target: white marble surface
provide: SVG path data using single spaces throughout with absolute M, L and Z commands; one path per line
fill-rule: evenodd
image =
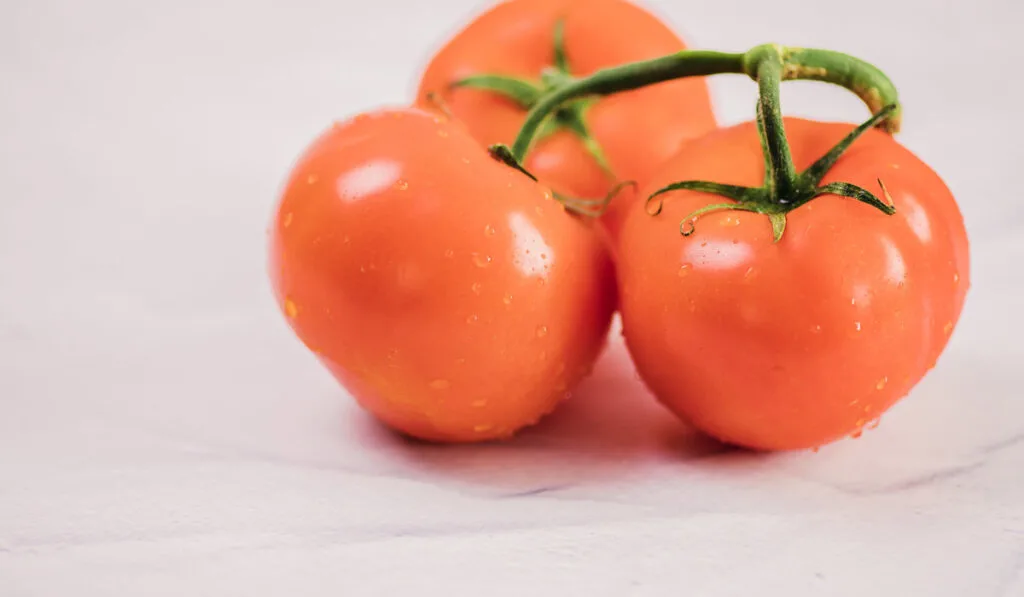
M 656 2 L 659 10 L 704 48 L 741 49 L 766 41 L 836 47 L 878 62 L 899 83 L 908 113 L 902 140 L 943 174 L 960 200 L 973 242 L 973 286 L 963 320 L 940 366 L 871 433 L 815 452 L 761 457 L 722 450 L 688 432 L 652 404 L 617 340 L 579 396 L 549 421 L 508 446 L 429 448 L 400 442 L 363 416 L 289 333 L 272 305 L 264 275 L 264 229 L 276 190 L 293 156 L 327 121 L 379 104 L 406 102 L 427 52 L 481 3 L 476 0 L 295 1 L 187 0 L 172 2 L 6 0 L 0 8 L 0 596 L 398 595 L 403 590 L 455 595 L 832 595 L 1024 597 L 1024 409 L 1020 307 L 1024 302 L 1024 210 L 1019 188 L 1022 124 L 1019 35 L 1022 10 L 1009 0 L 931 2 L 926 25 L 915 2 L 866 0 L 856 3 L 777 1 Z M 860 120 L 865 114 L 855 100 L 818 84 L 795 84 L 783 96 L 789 113 Z M 721 119 L 732 123 L 749 117 L 754 86 L 740 78 L 714 82 Z

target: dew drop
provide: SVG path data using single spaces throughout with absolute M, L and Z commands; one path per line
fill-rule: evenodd
M 347 235 L 346 234 L 343 238 L 343 244 L 347 245 L 350 244 L 351 240 L 349 236 Z
M 856 298 L 851 298 L 850 304 L 855 306 L 856 304 Z
M 473 430 L 478 433 L 486 432 L 492 429 L 494 425 L 488 424 L 478 424 L 473 427 Z
M 817 325 L 813 326 L 812 331 L 815 333 L 820 333 L 822 330 L 822 328 L 820 324 L 815 324 Z
M 543 210 L 540 206 L 536 206 L 535 209 L 535 213 L 540 216 L 544 215 L 543 214 Z
M 454 255 L 454 250 L 452 249 L 447 249 L 444 254 L 446 258 L 452 258 Z
M 479 295 L 481 294 L 482 287 L 480 283 L 478 282 L 477 282 L 472 284 L 471 289 L 474 294 Z
M 283 226 L 286 228 L 290 226 L 293 220 L 293 214 L 292 212 L 288 212 L 285 216 L 283 222 Z
M 953 324 L 951 321 L 946 323 L 943 329 L 944 334 L 949 335 L 951 332 L 953 328 Z
M 307 178 L 306 180 L 307 184 L 311 185 L 315 184 L 318 180 L 318 177 L 314 174 L 310 174 Z
M 490 225 L 485 225 L 484 230 L 485 235 L 488 236 L 493 236 L 497 233 L 494 227 Z
M 406 180 L 399 179 L 395 184 L 395 188 L 400 191 L 404 191 L 408 189 L 409 184 Z
M 881 418 L 880 417 L 875 419 L 870 423 L 869 422 L 867 429 L 872 430 L 876 429 L 879 427 Z
M 364 265 L 360 265 L 359 269 L 360 273 L 364 273 L 367 271 L 365 266 Z
M 448 131 L 444 129 L 439 129 L 437 134 L 439 135 L 437 136 L 444 138 L 448 137 Z
M 548 327 L 545 325 L 539 325 L 536 330 L 536 334 L 538 338 L 544 338 L 548 333 Z
M 849 436 L 853 439 L 859 439 L 863 434 L 863 429 L 858 429 Z
M 888 380 L 887 376 L 883 376 L 877 383 L 876 385 L 876 389 L 879 390 L 883 390 L 886 385 L 888 381 Z
M 459 365 L 465 364 L 466 362 L 466 358 L 461 357 L 456 359 L 455 358 L 455 363 Z
M 958 273 L 954 273 L 953 278 L 953 280 L 954 284 L 958 284 L 960 277 Z
M 471 406 L 475 408 L 480 408 L 485 407 L 487 403 L 487 399 L 479 399 L 479 400 L 472 401 Z
M 543 194 L 543 198 L 546 200 L 551 200 L 553 196 L 551 191 L 547 189 L 545 189 Z
M 492 260 L 491 256 L 478 253 L 473 253 L 472 256 L 473 263 L 480 268 L 486 268 L 491 264 Z
M 748 279 L 753 276 L 755 272 L 755 268 L 752 266 L 746 270 L 743 277 Z
M 511 294 L 507 294 L 503 297 L 502 301 L 506 306 L 511 305 L 512 301 L 513 298 Z
M 450 386 L 450 382 L 446 379 L 435 379 L 429 383 L 430 388 L 436 390 L 447 390 Z
M 286 299 L 284 303 L 284 308 L 287 316 L 293 319 L 297 317 L 298 312 L 298 308 L 296 304 L 290 299 Z
M 468 316 L 466 320 L 466 322 L 470 324 L 474 324 L 478 322 L 479 319 L 477 314 L 473 314 L 469 316 Z
M 862 327 L 862 326 L 861 322 L 857 321 L 854 326 L 856 331 L 858 332 L 861 331 Z
M 680 267 L 678 271 L 678 277 L 686 277 L 690 272 L 693 264 L 687 263 L 683 263 Z

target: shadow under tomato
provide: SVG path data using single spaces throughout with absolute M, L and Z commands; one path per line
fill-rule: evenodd
M 755 454 L 726 446 L 688 427 L 656 402 L 636 374 L 625 347 L 616 330 L 590 378 L 581 383 L 572 397 L 537 425 L 523 431 L 507 442 L 463 445 L 436 445 L 405 438 L 373 422 L 373 442 L 383 442 L 404 467 L 441 476 L 474 486 L 484 486 L 508 495 L 533 495 L 578 485 L 641 474 L 642 469 L 653 462 L 677 461 L 695 464 L 713 461 L 758 458 Z

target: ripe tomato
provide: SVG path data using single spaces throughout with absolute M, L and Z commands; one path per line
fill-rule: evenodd
M 623 0 L 514 0 L 497 5 L 477 18 L 446 44 L 426 67 L 418 92 L 419 104 L 427 107 L 437 101 L 428 96 L 435 93 L 455 116 L 465 122 L 475 138 L 484 145 L 512 142 L 524 120 L 525 110 L 494 92 L 470 88 L 448 89 L 452 82 L 477 74 L 509 75 L 535 81 L 555 62 L 553 36 L 557 20 L 563 19 L 566 60 L 574 76 L 585 76 L 603 68 L 663 56 L 686 48 L 684 43 L 664 23 L 636 5 Z M 675 153 L 681 143 L 716 128 L 706 81 L 699 77 L 668 82 L 599 99 L 585 110 L 585 122 L 593 139 L 602 147 L 610 167 L 619 180 L 645 181 L 660 163 Z M 616 182 L 601 169 L 576 135 L 563 128 L 538 142 L 523 165 L 560 193 L 578 197 L 602 197 Z M 633 193 L 624 193 L 614 201 L 603 219 L 609 230 L 617 230 L 625 207 L 632 202 Z
M 294 331 L 359 403 L 391 427 L 422 439 L 457 442 L 505 438 L 548 412 L 589 371 L 603 344 L 613 307 L 614 286 L 608 256 L 584 220 L 569 215 L 548 190 L 517 171 L 493 160 L 461 125 L 417 109 L 395 109 L 362 115 L 329 129 L 306 150 L 288 179 L 271 230 L 271 276 L 275 294 Z
M 621 234 L 619 264 L 621 308 L 626 342 L 641 376 L 663 404 L 709 434 L 732 444 L 772 450 L 814 447 L 851 433 L 855 435 L 910 390 L 937 361 L 960 315 L 969 283 L 968 243 L 960 212 L 947 187 L 933 171 L 889 136 L 874 129 L 857 141 L 832 169 L 823 182 L 846 181 L 871 189 L 880 177 L 891 192 L 896 211 L 891 217 L 852 199 L 824 195 L 790 213 L 782 241 L 774 244 L 767 216 L 739 211 L 714 212 L 697 220 L 692 236 L 680 236 L 679 222 L 696 208 L 723 201 L 721 197 L 689 191 L 667 193 L 662 214 L 651 218 L 639 204 L 628 214 Z M 695 179 L 749 186 L 762 184 L 765 168 L 754 123 L 746 123 L 697 139 L 668 161 L 642 192 L 644 197 L 672 182 Z M 784 120 L 798 169 L 809 165 L 852 129 L 851 125 L 791 119 Z

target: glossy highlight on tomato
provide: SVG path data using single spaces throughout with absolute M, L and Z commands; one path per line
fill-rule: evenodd
M 604 343 L 613 306 L 614 286 L 609 258 L 585 220 L 568 214 L 547 188 L 491 158 L 460 124 L 418 109 L 390 109 L 364 114 L 330 128 L 308 147 L 292 171 L 283 192 L 271 227 L 270 272 L 276 298 L 292 329 L 364 408 L 393 428 L 417 438 L 450 443 L 506 438 L 550 411 L 590 369 Z
M 429 109 L 440 101 L 455 117 L 465 122 L 473 136 L 483 145 L 512 142 L 524 120 L 525 110 L 494 92 L 471 88 L 449 88 L 454 81 L 476 74 L 497 74 L 538 81 L 543 71 L 555 64 L 553 34 L 558 20 L 564 23 L 565 54 L 573 76 L 581 77 L 620 64 L 659 57 L 685 49 L 685 43 L 659 19 L 637 5 L 623 0 L 513 0 L 496 5 L 475 19 L 443 47 L 427 66 L 419 87 L 417 103 Z M 585 121 L 592 137 L 604 151 L 615 178 L 610 177 L 589 154 L 578 137 L 563 128 L 537 142 L 523 165 L 557 192 L 576 197 L 602 197 L 620 180 L 644 181 L 687 140 L 701 135 L 717 127 L 705 78 L 697 77 L 668 82 L 599 99 L 585 110 Z M 602 222 L 614 232 L 635 194 L 624 191 L 611 205 Z
M 700 217 L 691 236 L 680 236 L 680 222 L 699 207 L 723 201 L 721 197 L 693 191 L 666 192 L 662 212 L 652 218 L 640 204 L 631 208 L 619 240 L 618 272 L 625 342 L 643 380 L 663 404 L 707 433 L 726 442 L 756 449 L 781 450 L 815 447 L 847 435 L 856 435 L 900 399 L 935 365 L 960 317 L 969 283 L 968 243 L 960 211 L 948 188 L 932 170 L 887 134 L 872 129 L 856 142 L 826 176 L 824 182 L 843 181 L 874 189 L 882 178 L 897 210 L 891 216 L 850 198 L 823 195 L 789 213 L 785 235 L 775 244 L 767 216 L 741 211 L 720 211 Z M 752 187 L 763 183 L 765 167 L 755 124 L 747 123 L 714 132 L 693 142 L 666 163 L 641 192 L 644 197 L 677 180 L 705 180 Z M 853 125 L 784 119 L 797 168 L 805 168 L 851 130 Z

